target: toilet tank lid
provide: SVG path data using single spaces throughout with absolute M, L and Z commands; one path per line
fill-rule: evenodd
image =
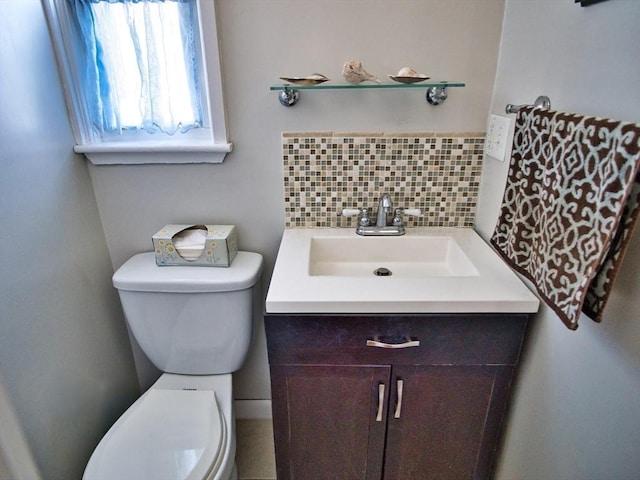
M 202 293 L 235 291 L 250 288 L 258 281 L 262 268 L 263 260 L 261 255 L 257 253 L 239 251 L 229 267 L 179 266 L 156 266 L 155 256 L 153 252 L 140 253 L 132 257 L 119 268 L 113 276 L 113 284 L 118 290 L 169 293 Z

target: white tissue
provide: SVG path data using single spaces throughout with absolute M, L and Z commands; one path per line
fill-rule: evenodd
M 207 230 L 201 229 L 188 229 L 176 234 L 173 238 L 173 243 L 176 248 L 185 247 L 192 247 L 199 246 L 204 248 L 204 244 L 206 239 L 207 234 Z
M 188 229 L 178 233 L 172 239 L 174 245 L 179 255 L 185 259 L 190 261 L 198 259 L 204 249 L 206 237 L 207 237 L 207 230 L 197 228 L 195 229 Z

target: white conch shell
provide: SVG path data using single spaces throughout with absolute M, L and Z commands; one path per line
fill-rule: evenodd
M 381 81 L 375 76 L 365 71 L 363 67 L 361 62 L 357 61 L 346 61 L 343 67 L 342 75 L 348 83 L 354 84 L 358 84 L 364 81 L 373 81 L 377 83 L 381 83 Z

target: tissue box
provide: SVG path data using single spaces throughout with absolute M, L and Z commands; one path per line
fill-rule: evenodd
M 152 238 L 157 266 L 177 265 L 229 267 L 236 254 L 238 249 L 237 233 L 234 225 L 167 225 L 151 237 Z M 199 249 L 194 253 L 193 249 L 184 259 L 175 247 L 173 240 L 177 234 L 190 229 L 201 229 L 206 230 L 206 235 L 201 252 L 198 256 Z

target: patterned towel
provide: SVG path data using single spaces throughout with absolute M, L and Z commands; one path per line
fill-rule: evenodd
M 523 107 L 517 116 L 508 178 L 499 217 L 491 242 L 507 263 L 534 283 L 540 295 L 570 329 L 577 329 L 581 310 L 596 321 L 600 320 L 630 237 L 640 212 L 640 125 L 618 121 Z

